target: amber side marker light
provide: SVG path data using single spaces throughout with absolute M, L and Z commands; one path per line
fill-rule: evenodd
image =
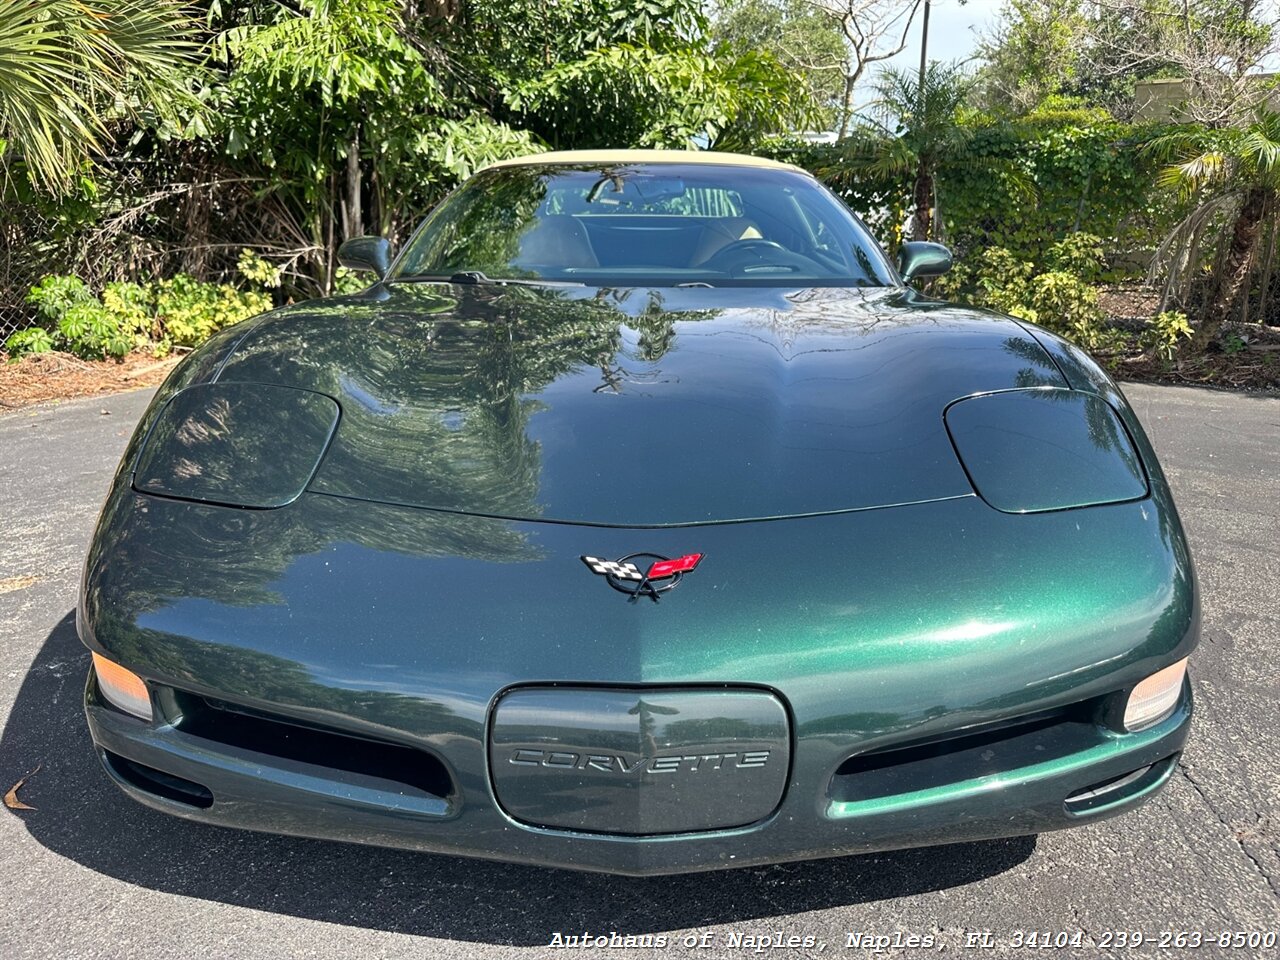
M 96 653 L 92 653 L 93 664 L 101 693 L 108 702 L 125 712 L 141 719 L 150 721 L 153 715 L 148 691 L 143 680 L 135 674 Z
M 1142 680 L 1132 691 L 1127 701 L 1123 722 L 1126 730 L 1133 731 L 1147 727 L 1165 718 L 1174 708 L 1179 698 L 1186 673 L 1187 659 L 1185 658 Z

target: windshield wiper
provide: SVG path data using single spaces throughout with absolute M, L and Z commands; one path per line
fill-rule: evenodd
M 489 277 L 481 271 L 459 271 L 448 276 L 434 275 L 407 275 L 395 277 L 392 282 L 444 282 L 458 284 L 491 285 L 558 286 L 569 286 L 578 287 L 585 286 L 584 282 L 543 279 L 495 278 Z

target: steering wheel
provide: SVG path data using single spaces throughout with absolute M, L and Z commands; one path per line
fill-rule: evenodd
M 705 260 L 702 265 L 728 272 L 743 274 L 776 270 L 791 272 L 798 272 L 813 267 L 812 261 L 789 250 L 778 242 L 761 238 L 746 238 L 729 243 Z

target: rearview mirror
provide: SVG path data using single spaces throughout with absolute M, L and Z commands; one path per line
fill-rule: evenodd
M 639 205 L 650 205 L 681 197 L 687 193 L 684 179 L 663 175 L 633 174 L 624 175 L 606 172 L 590 190 L 586 198 L 587 203 Z
M 389 268 L 391 257 L 391 248 L 388 240 L 382 237 L 366 236 L 358 236 L 345 241 L 338 247 L 337 258 L 340 265 L 354 271 L 373 271 L 380 280 L 384 278 Z
M 898 255 L 898 270 L 905 282 L 915 278 L 940 276 L 951 269 L 953 262 L 952 254 L 945 246 L 936 243 L 920 241 L 912 241 L 902 245 Z

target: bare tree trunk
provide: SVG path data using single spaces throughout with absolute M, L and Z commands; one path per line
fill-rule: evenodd
M 383 185 L 376 162 L 372 166 L 370 181 L 370 199 L 369 222 L 379 235 L 391 239 L 390 230 L 383 194 Z
M 1184 349 L 1191 353 L 1200 353 L 1217 338 L 1225 321 L 1229 319 L 1249 275 L 1253 252 L 1260 236 L 1262 223 L 1271 205 L 1272 191 L 1267 187 L 1255 186 L 1248 189 L 1232 228 L 1229 244 L 1218 266 L 1204 314 L 1192 337 L 1185 342 Z
M 342 210 L 344 240 L 363 234 L 363 221 L 361 205 L 361 171 L 359 155 L 359 135 L 357 130 L 352 136 L 348 146 L 346 161 L 346 180 L 347 198 Z
M 1271 279 L 1276 250 L 1277 232 L 1276 218 L 1270 217 L 1268 223 L 1267 242 L 1261 284 L 1259 306 L 1259 322 L 1265 324 L 1269 322 L 1270 316 L 1270 295 Z
M 932 204 L 934 188 L 932 172 L 926 162 L 921 161 L 918 167 L 914 188 L 914 211 L 912 227 L 912 240 L 928 240 L 932 234 L 933 218 Z
M 334 289 L 334 276 L 336 269 L 335 224 L 336 220 L 335 209 L 337 197 L 336 174 L 331 173 L 328 179 L 329 194 L 326 206 L 327 233 L 323 253 L 323 276 L 322 289 L 325 296 L 332 294 Z
M 1196 267 L 1200 254 L 1200 246 L 1203 233 L 1207 221 L 1200 223 L 1195 229 L 1188 246 L 1186 263 L 1183 272 L 1181 283 L 1180 303 L 1185 310 L 1190 301 L 1193 285 L 1197 271 Z
M 461 0 L 427 0 L 421 4 L 415 4 L 415 12 L 430 18 L 439 19 L 452 23 L 458 20 L 461 12 Z
M 844 81 L 844 86 L 842 96 L 838 130 L 838 138 L 847 137 L 852 116 L 852 104 L 856 78 L 853 74 L 846 74 Z

